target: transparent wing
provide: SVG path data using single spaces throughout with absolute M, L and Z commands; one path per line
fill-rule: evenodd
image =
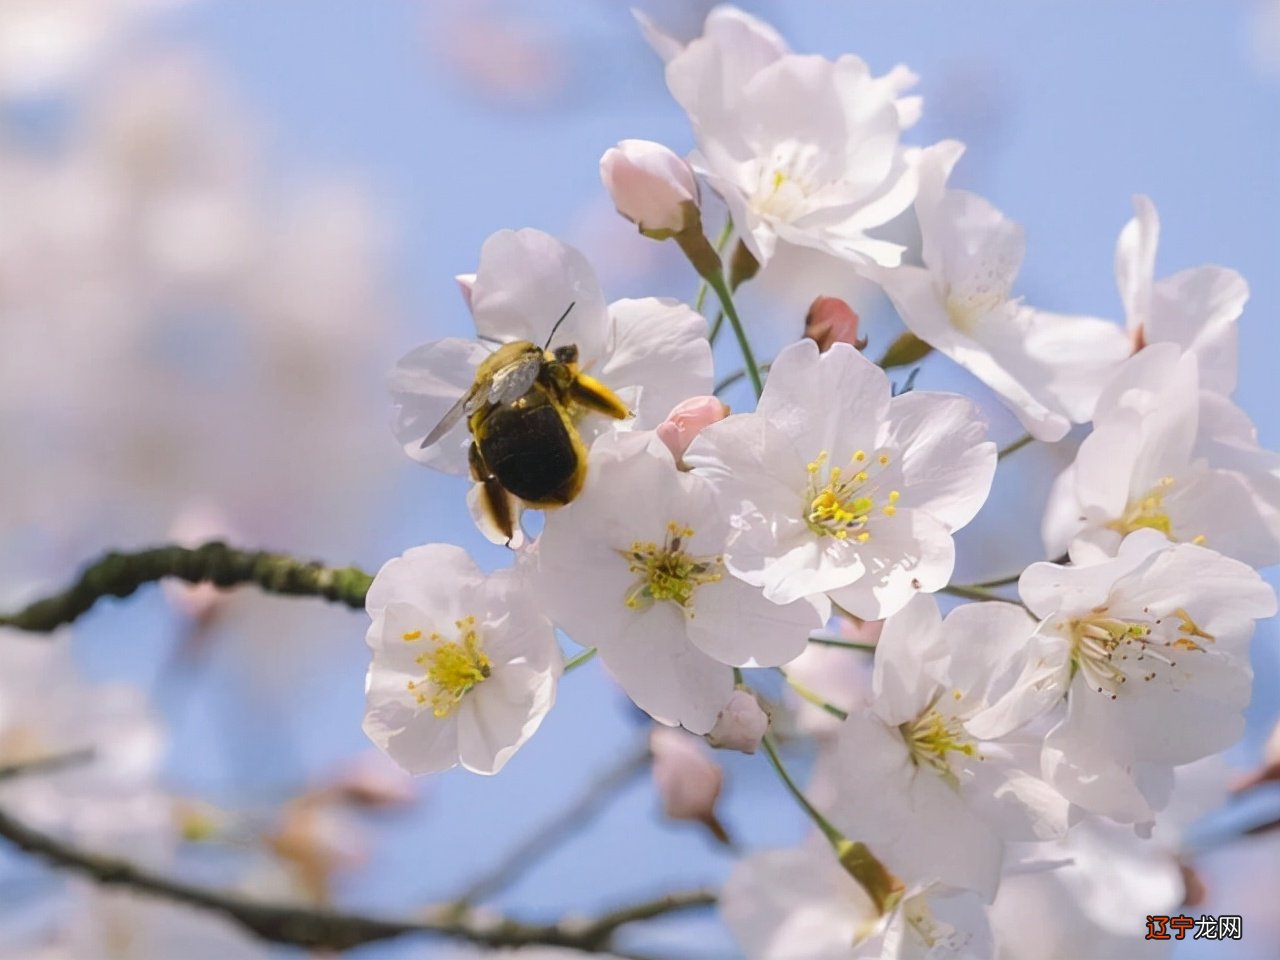
M 535 382 L 543 361 L 541 355 L 532 355 L 503 368 L 493 378 L 488 391 L 487 402 L 493 404 L 510 405 L 526 394 Z
M 429 432 L 420 445 L 420 449 L 424 449 L 437 443 L 457 424 L 462 417 L 473 411 L 473 402 L 480 393 L 473 387 L 464 394 L 449 410 L 436 426 Z

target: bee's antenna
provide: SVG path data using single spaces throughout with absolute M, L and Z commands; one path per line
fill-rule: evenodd
M 477 339 L 496 345 L 502 345 L 505 343 L 501 339 L 480 334 L 477 333 Z
M 560 326 L 572 310 L 576 304 L 576 301 L 570 303 L 564 312 L 554 325 L 548 337 L 543 349 L 545 350 L 549 349 L 550 344 Z

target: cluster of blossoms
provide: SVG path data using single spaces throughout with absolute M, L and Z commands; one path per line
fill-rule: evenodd
M 607 302 L 584 255 L 538 230 L 500 231 L 484 244 L 475 274 L 458 277 L 478 338 L 434 341 L 407 354 L 390 378 L 404 451 L 429 467 L 472 477 L 471 509 L 485 534 L 515 550 L 513 567 L 486 576 L 459 547 L 425 545 L 385 564 L 369 594 L 368 735 L 407 770 L 498 772 L 551 710 L 564 665 L 555 630 L 599 656 L 624 692 L 656 722 L 775 760 L 778 724 L 741 671 L 772 667 L 826 712 L 807 725 L 823 746 L 806 807 L 819 831 L 799 848 L 746 855 L 723 890 L 722 915 L 749 958 L 897 957 L 1035 955 L 1013 932 L 1019 910 L 1008 901 L 1030 876 L 1084 902 L 1082 872 L 1109 829 L 1146 843 L 1185 768 L 1238 740 L 1251 687 L 1248 646 L 1256 621 L 1276 613 L 1275 595 L 1254 569 L 1280 560 L 1280 457 L 1259 447 L 1252 424 L 1234 404 L 1236 327 L 1248 290 L 1234 271 L 1207 266 L 1155 279 L 1156 212 L 1143 196 L 1117 244 L 1116 269 L 1125 323 L 1039 311 L 1012 292 L 1024 250 L 1023 231 L 982 197 L 947 186 L 962 145 L 906 146 L 901 139 L 922 110 L 904 66 L 876 78 L 861 59 L 794 54 L 770 27 L 731 7 L 717 8 L 687 46 L 643 23 L 697 141 L 687 161 L 660 144 L 626 140 L 603 155 L 601 175 L 620 213 L 655 240 L 675 240 L 716 297 L 740 343 L 748 377 L 763 381 L 731 295 L 788 244 L 820 250 L 881 287 L 905 324 L 904 353 L 946 355 L 985 383 L 1038 441 L 1060 442 L 1075 423 L 1093 426 L 1049 494 L 1042 528 L 1048 558 L 1022 571 L 1014 601 L 991 589 L 958 591 L 981 599 L 943 611 L 935 596 L 951 588 L 956 534 L 976 516 L 990 493 L 998 455 L 978 406 L 967 398 L 897 384 L 862 352 L 852 311 L 819 295 L 802 338 L 773 358 L 753 412 L 732 414 L 712 393 L 712 333 L 694 308 L 660 298 Z M 569 396 L 556 410 L 580 441 L 586 481 L 529 537 L 513 496 L 514 530 L 504 530 L 487 507 L 495 478 L 476 466 L 485 417 L 498 408 L 522 409 L 551 389 L 531 374 L 509 395 L 486 357 L 516 341 L 549 351 L 576 345 L 576 374 L 611 391 L 632 415 L 605 417 Z M 728 269 L 703 232 L 710 192 L 721 200 L 735 245 Z M 1065 957 L 1105 940 L 1104 922 L 1091 914 L 1057 947 Z M 869 678 L 828 661 L 855 662 L 863 642 L 875 645 Z M 894 243 L 902 220 L 918 224 L 919 246 Z

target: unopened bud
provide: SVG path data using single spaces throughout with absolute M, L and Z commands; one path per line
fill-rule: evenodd
M 708 755 L 702 744 L 693 736 L 677 729 L 658 727 L 653 730 L 650 740 L 653 779 L 662 803 L 664 814 L 671 819 L 692 821 L 704 824 L 721 843 L 729 843 L 728 835 L 716 816 L 715 810 L 723 785 L 723 771 Z
M 718 716 L 715 725 L 705 737 L 712 747 L 739 751 L 748 754 L 754 754 L 768 728 L 770 718 L 760 705 L 755 695 L 739 687 L 732 695 Z
M 723 419 L 730 414 L 729 408 L 714 396 L 697 396 L 681 402 L 672 410 L 667 419 L 656 427 L 656 435 L 671 451 L 678 464 L 693 440 L 704 427 Z
M 840 342 L 850 344 L 862 351 L 868 342 L 865 337 L 859 337 L 860 316 L 844 301 L 836 297 L 819 296 L 811 304 L 805 322 L 804 336 L 818 344 L 820 352 L 827 352 L 833 344 Z
M 663 145 L 646 140 L 624 140 L 604 153 L 600 162 L 601 177 L 619 213 L 636 224 L 642 233 L 655 239 L 668 239 L 690 228 L 700 230 L 699 189 L 691 167 L 685 160 Z

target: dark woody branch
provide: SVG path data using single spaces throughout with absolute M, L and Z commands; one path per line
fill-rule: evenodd
M 332 568 L 316 561 L 303 561 L 286 554 L 240 550 L 217 541 L 194 548 L 165 546 L 133 552 L 110 552 L 86 567 L 73 585 L 58 594 L 36 601 L 20 611 L 0 617 L 0 626 L 47 633 L 76 620 L 104 597 L 127 597 L 143 585 L 169 577 L 192 583 L 208 582 L 226 588 L 251 584 L 270 594 L 317 597 L 362 610 L 372 576 L 355 567 Z
M 590 919 L 566 920 L 549 924 L 534 924 L 501 917 L 480 919 L 451 905 L 412 919 L 390 919 L 289 905 L 264 903 L 205 888 L 147 871 L 126 861 L 85 852 L 30 828 L 0 809 L 0 836 L 21 850 L 106 885 L 116 885 L 222 915 L 264 941 L 309 949 L 339 952 L 379 941 L 412 934 L 437 935 L 491 947 L 553 946 L 593 953 L 609 950 L 614 933 L 624 925 L 716 903 L 715 893 L 704 890 L 683 891 L 629 905 Z

